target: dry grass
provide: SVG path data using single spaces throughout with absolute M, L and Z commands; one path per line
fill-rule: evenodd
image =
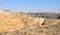
M 16 15 L 16 13 L 14 14 L 10 14 L 6 12 L 0 12 L 0 31 L 5 32 L 12 31 L 10 30 L 20 29 L 21 30 L 28 27 L 35 25 L 41 25 L 44 21 L 44 19 L 43 18 L 39 18 L 28 16 L 24 14 L 21 15 L 20 13 L 18 16 L 18 12 Z
M 60 19 L 48 19 L 45 21 L 45 25 L 55 25 L 60 23 Z
M 9 35 L 60 35 L 60 19 L 47 19 L 45 20 L 47 21 L 43 21 L 46 19 L 43 18 L 38 18 L 25 15 L 27 14 L 23 14 L 19 13 L 19 16 L 17 12 L 17 14 L 10 14 L 12 13 L 8 14 L 6 12 L 4 13 L 5 12 L 1 13 L 0 11 L 0 35 L 4 35 L 2 34 L 6 35 L 6 34 Z M 43 25 L 40 24 L 44 23 L 43 24 Z M 2 33 L 2 32 L 3 32 L 4 33 Z

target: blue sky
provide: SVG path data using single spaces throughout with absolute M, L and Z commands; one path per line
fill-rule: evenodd
M 24 11 L 32 11 L 30 12 L 36 11 L 49 10 L 58 10 L 59 12 L 60 8 L 60 0 L 0 0 L 0 10 L 6 10 L 4 9 L 11 10 Z

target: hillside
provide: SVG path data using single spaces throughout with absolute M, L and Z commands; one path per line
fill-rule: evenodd
M 38 22 L 40 26 L 44 21 L 44 19 L 42 18 L 31 17 L 24 14 L 21 15 L 20 13 L 19 15 L 13 12 L 8 13 L 10 12 L 0 12 L 0 31 L 4 32 L 7 31 L 5 32 L 17 29 L 21 29 L 19 30 L 26 28 L 24 27 L 28 27 L 36 24 L 38 25 Z
M 0 35 L 60 35 L 60 19 L 58 19 L 52 18 L 54 19 L 50 18 L 50 19 L 38 17 L 34 16 L 30 16 L 25 13 L 21 12 L 12 12 L 0 11 Z

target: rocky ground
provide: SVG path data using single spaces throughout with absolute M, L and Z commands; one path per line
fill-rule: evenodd
M 38 17 L 28 16 L 24 13 L 18 13 L 12 12 L 8 12 L 2 11 L 4 12 L 0 11 L 0 35 L 60 35 L 60 19 L 50 19 Z
M 32 26 L 25 29 L 24 30 L 19 30 L 17 29 L 8 33 L 8 35 L 60 35 L 60 23 L 54 24 L 54 23 L 49 25 L 47 24 L 47 25 L 45 24 L 45 25 L 41 25 L 40 27 L 39 25 Z M 53 24 L 54 24 L 54 25 Z

